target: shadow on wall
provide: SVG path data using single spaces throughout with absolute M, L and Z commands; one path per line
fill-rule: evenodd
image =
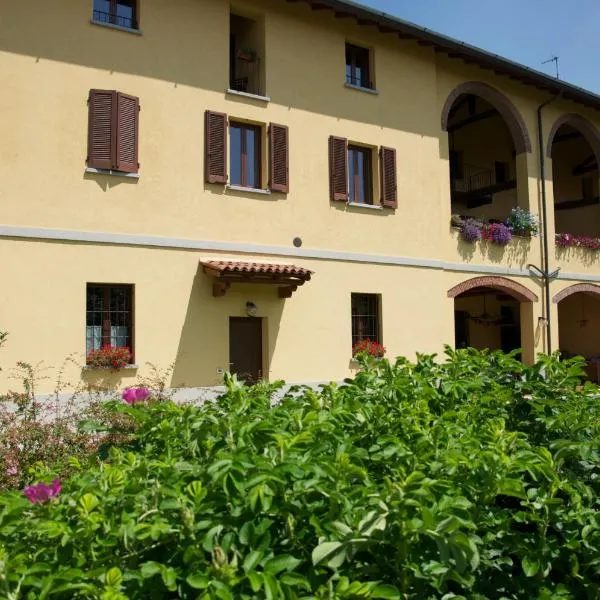
M 476 254 L 477 249 L 483 257 L 493 263 L 502 264 L 506 266 L 517 266 L 523 269 L 529 261 L 530 254 L 532 246 L 535 242 L 535 238 L 529 238 L 514 236 L 507 246 L 503 246 L 492 243 L 486 240 L 480 240 L 474 243 L 467 242 L 463 240 L 457 230 L 457 251 L 465 262 L 469 262 L 477 257 Z
M 82 374 L 81 379 L 86 387 L 88 392 L 106 392 L 117 391 L 129 386 L 136 385 L 137 369 L 132 368 L 130 369 L 115 370 L 109 369 L 82 369 Z
M 594 265 L 598 265 L 600 260 L 600 250 L 594 250 L 583 247 L 564 247 L 556 246 L 556 260 L 570 260 L 577 261 L 588 267 Z
M 267 92 L 275 103 L 308 111 L 418 134 L 435 138 L 439 132 L 434 53 L 413 43 L 383 36 L 356 24 L 352 19 L 341 22 L 329 11 L 313 12 L 308 5 L 259 2 L 255 3 L 257 12 L 268 12 L 270 21 L 267 31 Z M 84 66 L 112 74 L 125 73 L 162 81 L 176 88 L 181 85 L 223 93 L 229 86 L 228 4 L 215 0 L 199 2 L 195 0 L 146 0 L 140 4 L 141 36 L 91 24 L 92 0 L 64 0 L 58 5 L 42 0 L 8 0 L 8 6 L 3 7 L 5 20 L 11 27 L 5 27 L 0 36 L 0 50 L 31 57 L 31 62 L 43 69 L 47 60 Z M 345 88 L 344 40 L 351 36 L 363 38 L 365 45 L 377 45 L 377 74 L 382 92 L 394 100 L 382 104 L 375 95 Z M 410 75 L 410 84 L 394 76 L 399 68 Z M 134 86 L 128 92 L 138 94 Z
M 263 329 L 263 372 L 268 374 L 275 350 L 285 301 L 277 297 L 276 286 L 266 285 L 233 284 L 224 296 L 215 298 L 212 294 L 213 279 L 204 274 L 200 268 L 194 279 L 182 328 L 170 384 L 173 387 L 202 387 L 222 384 L 222 374 L 216 372 L 218 368 L 229 370 L 229 317 L 246 317 L 245 306 L 247 301 L 251 300 L 259 306 L 258 318 L 262 317 Z

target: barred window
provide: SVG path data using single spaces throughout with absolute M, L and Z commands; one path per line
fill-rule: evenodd
M 351 300 L 352 336 L 352 346 L 362 340 L 369 340 L 381 343 L 380 312 L 380 294 L 367 294 L 351 293 Z
M 122 347 L 128 347 L 133 354 L 132 334 L 133 322 L 133 285 L 111 285 L 95 284 L 87 284 L 86 319 L 86 354 L 99 349 L 103 346 Z

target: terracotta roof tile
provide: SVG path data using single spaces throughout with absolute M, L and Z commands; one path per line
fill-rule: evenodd
M 207 260 L 200 263 L 206 268 L 223 273 L 232 274 L 254 273 L 259 274 L 287 275 L 300 278 L 308 281 L 313 272 L 307 269 L 293 265 L 285 264 L 232 261 L 227 261 Z

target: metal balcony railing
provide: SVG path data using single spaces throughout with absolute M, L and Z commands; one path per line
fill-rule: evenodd
M 137 29 L 137 23 L 134 17 L 130 17 L 122 16 L 112 12 L 106 12 L 94 9 L 93 12 L 93 20 L 98 22 L 111 24 L 130 29 Z
M 256 53 L 252 51 L 237 51 L 232 64 L 232 71 L 230 74 L 230 88 L 234 90 L 251 94 L 260 95 L 264 94 L 261 83 L 260 59 Z
M 486 168 L 467 164 L 462 165 L 462 169 L 458 172 L 451 173 L 451 186 L 453 192 L 464 193 L 473 193 L 491 189 L 497 186 L 502 187 L 504 183 L 510 188 L 515 179 L 514 175 L 510 167 L 507 163 L 501 163 L 503 167 Z

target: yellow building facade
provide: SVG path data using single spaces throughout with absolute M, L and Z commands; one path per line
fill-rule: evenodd
M 148 363 L 171 369 L 168 384 L 177 388 L 219 386 L 223 372 L 292 383 L 340 380 L 353 372 L 352 344 L 367 337 L 385 345 L 388 357 L 442 352 L 444 344 L 508 349 L 521 346 L 525 362 L 550 349 L 594 358 L 600 354 L 600 262 L 592 240 L 600 234 L 597 157 L 600 153 L 600 97 L 387 16 L 336 0 L 318 3 L 255 0 L 231 4 L 220 0 L 84 0 L 10 2 L 0 34 L 0 179 L 3 183 L 0 205 L 0 329 L 10 333 L 0 353 L 0 393 L 15 386 L 10 367 L 20 360 L 58 368 L 68 356 L 64 378 L 100 387 L 131 385 L 148 373 Z M 464 241 L 452 215 L 502 222 L 516 206 L 541 217 L 543 236 L 515 236 L 507 245 Z M 131 347 L 130 365 L 122 369 L 86 368 L 86 356 L 104 345 Z M 51 374 L 43 390 L 54 388 Z

